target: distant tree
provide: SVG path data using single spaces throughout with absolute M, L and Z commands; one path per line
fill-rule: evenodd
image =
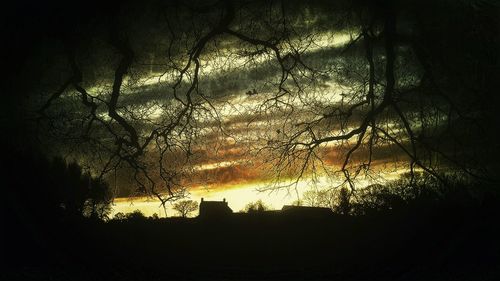
M 426 173 L 416 173 L 412 174 L 408 173 L 401 176 L 401 178 L 383 185 L 379 184 L 373 184 L 356 191 L 355 200 L 352 200 L 352 212 L 356 215 L 364 215 L 383 211 L 394 210 L 399 210 L 410 206 L 422 208 L 426 208 L 441 199 L 450 195 L 447 191 L 448 187 L 455 191 L 459 191 L 461 188 L 456 188 L 456 184 L 452 184 L 454 179 L 447 179 L 448 184 L 444 185 L 431 175 Z
M 128 217 L 124 214 L 125 213 L 120 212 L 116 213 L 113 217 L 113 220 L 124 220 Z
M 63 159 L 59 157 L 55 157 L 51 162 L 48 174 L 49 180 L 49 185 L 55 189 L 58 204 L 62 209 L 66 217 L 77 217 L 83 215 L 84 205 L 88 195 L 89 177 L 82 175 L 82 169 L 77 163 L 68 163 Z
M 91 218 L 99 219 L 103 220 L 107 219 L 110 212 L 111 212 L 111 208 L 110 204 L 112 199 L 112 195 L 108 184 L 104 180 L 97 178 L 92 178 L 87 173 L 86 177 L 88 182 L 88 188 L 87 199 L 84 206 L 84 215 Z
M 270 209 L 263 201 L 259 199 L 259 200 L 247 204 L 243 210 L 248 213 L 262 212 Z
M 352 206 L 351 201 L 351 195 L 350 190 L 346 187 L 342 187 L 335 193 L 334 197 L 334 201 L 332 209 L 335 212 L 340 214 L 347 215 L 351 213 Z
M 302 198 L 302 202 L 304 206 L 318 207 L 322 207 L 333 208 L 334 200 L 334 193 L 328 190 L 310 190 L 305 192 L 304 191 Z
M 138 220 L 145 219 L 145 215 L 139 210 L 134 210 L 133 212 L 126 215 L 126 218 L 129 220 Z
M 81 167 L 76 163 L 68 163 L 60 157 L 56 157 L 50 162 L 46 177 L 48 178 L 47 186 L 52 187 L 51 204 L 57 205 L 66 217 L 71 218 L 84 216 L 96 219 L 106 219 L 111 210 L 110 206 L 112 195 L 108 185 L 103 179 L 94 177 L 89 173 L 84 173 Z
M 185 218 L 189 216 L 190 214 L 198 209 L 198 203 L 192 200 L 183 200 L 174 204 L 173 208 L 181 217 Z

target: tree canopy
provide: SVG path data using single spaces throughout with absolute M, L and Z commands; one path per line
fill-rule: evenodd
M 497 182 L 498 146 L 496 136 L 498 90 L 498 3 L 494 1 L 389 1 L 220 1 L 181 1 L 111 2 L 96 10 L 86 6 L 77 12 L 61 10 L 47 12 L 47 33 L 27 41 L 20 32 L 10 45 L 14 48 L 23 44 L 23 61 L 14 67 L 27 75 L 16 77 L 7 86 L 15 106 L 4 112 L 18 121 L 2 121 L 3 130 L 18 140 L 40 147 L 48 154 L 59 154 L 76 160 L 100 180 L 120 179 L 133 189 L 117 191 L 130 196 L 137 191 L 156 196 L 164 203 L 184 197 L 189 186 L 210 181 L 204 172 L 212 162 L 239 164 L 244 161 L 260 164 L 260 172 L 239 169 L 220 173 L 219 181 L 236 174 L 276 181 L 272 188 L 296 186 L 300 178 L 331 177 L 342 179 L 338 185 L 354 189 L 361 178 L 377 179 L 384 170 L 403 170 L 411 175 L 423 171 L 444 182 L 450 174 L 490 183 Z M 23 23 L 27 33 L 32 25 Z M 34 12 L 27 8 L 26 18 Z

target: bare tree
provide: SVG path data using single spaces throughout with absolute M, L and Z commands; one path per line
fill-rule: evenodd
M 317 207 L 323 207 L 332 208 L 332 207 L 334 203 L 334 196 L 332 191 L 330 190 L 308 190 L 302 194 L 302 204 L 306 206 Z
M 184 218 L 188 217 L 191 213 L 195 212 L 198 208 L 198 203 L 192 200 L 182 200 L 177 202 L 173 205 L 173 209 L 178 212 L 179 215 Z
M 461 79 L 432 53 L 438 47 L 426 45 L 428 40 L 419 37 L 427 28 L 417 13 L 420 7 L 406 10 L 390 1 L 371 3 L 350 2 L 306 4 L 289 4 L 285 1 L 245 2 L 222 0 L 199 6 L 192 2 L 164 4 L 154 11 L 157 19 L 152 26 L 158 33 L 141 33 L 121 22 L 125 9 L 114 9 L 107 30 L 109 35 L 95 46 L 105 54 L 93 60 L 99 65 L 88 71 L 91 60 L 82 60 L 82 56 L 92 56 L 79 48 L 80 38 L 64 38 L 68 77 L 53 92 L 43 95 L 44 102 L 38 109 L 39 128 L 64 143 L 68 154 L 91 155 L 85 160 L 93 165 L 92 172 L 103 178 L 115 169 L 129 169 L 139 192 L 155 196 L 164 204 L 185 197 L 195 162 L 204 144 L 202 136 L 213 134 L 247 143 L 249 150 L 272 161 L 269 171 L 278 184 L 270 188 L 296 187 L 300 179 L 320 174 L 344 179 L 337 187 L 348 185 L 353 192 L 358 178 L 375 179 L 379 170 L 373 165 L 388 158 L 400 168 L 404 167 L 413 175 L 417 168 L 445 182 L 443 174 L 452 171 L 483 180 L 489 180 L 491 161 L 484 163 L 479 160 L 492 144 L 480 121 L 485 119 L 481 110 L 487 103 L 472 105 L 466 101 L 484 90 L 467 83 L 478 79 Z M 237 137 L 242 128 L 230 122 L 227 112 L 233 109 L 241 116 L 238 105 L 224 98 L 236 92 L 244 93 L 257 104 L 250 109 L 258 114 L 246 123 L 247 128 L 256 122 L 267 131 L 244 137 Z M 458 83 L 463 86 L 458 90 L 452 88 Z M 291 179 L 291 184 L 279 182 Z

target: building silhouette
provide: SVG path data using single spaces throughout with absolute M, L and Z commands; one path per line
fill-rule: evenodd
M 228 205 L 228 203 L 224 198 L 223 201 L 207 201 L 202 198 L 199 207 L 199 218 L 221 218 L 230 216 L 233 212 L 231 208 Z

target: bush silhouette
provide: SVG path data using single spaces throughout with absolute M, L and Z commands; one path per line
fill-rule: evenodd
M 243 210 L 247 213 L 253 213 L 262 212 L 270 209 L 263 201 L 259 199 L 259 200 L 247 204 Z

